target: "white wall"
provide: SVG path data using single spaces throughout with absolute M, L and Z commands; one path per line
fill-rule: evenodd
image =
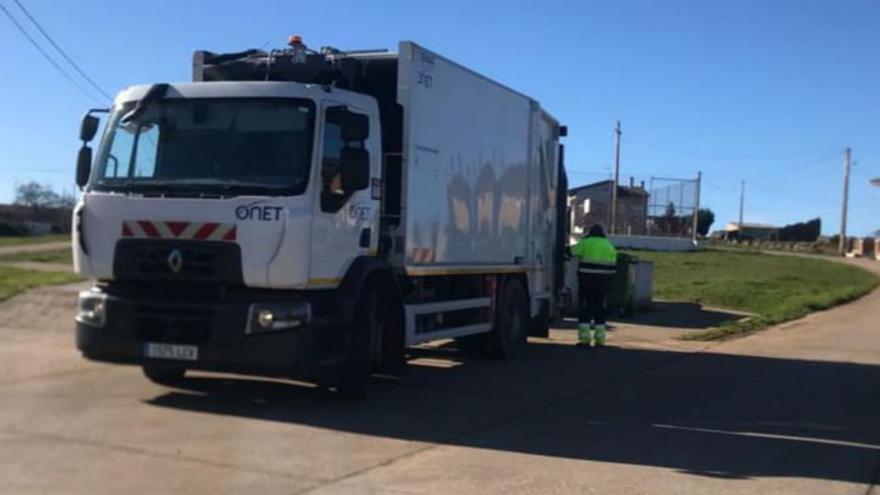
M 642 236 L 609 235 L 608 238 L 617 248 L 636 249 L 641 249 L 659 251 L 671 251 L 676 252 L 695 251 L 700 249 L 700 245 L 695 243 L 690 239 L 686 238 L 664 237 Z

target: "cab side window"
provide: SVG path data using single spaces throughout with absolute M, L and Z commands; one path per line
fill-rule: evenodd
M 333 213 L 339 211 L 355 191 L 346 191 L 343 187 L 343 181 L 342 174 L 344 150 L 348 148 L 364 148 L 364 141 L 345 141 L 343 133 L 342 122 L 345 117 L 345 107 L 328 107 L 325 114 L 322 149 L 322 160 L 321 173 L 322 187 L 320 200 L 322 212 Z
M 335 113 L 328 110 L 325 117 L 323 141 L 323 153 L 321 175 L 322 181 L 321 204 L 321 210 L 325 212 L 335 212 L 339 210 L 348 198 L 342 188 L 341 175 L 341 154 L 345 144 L 342 138 L 341 126 L 335 117 Z

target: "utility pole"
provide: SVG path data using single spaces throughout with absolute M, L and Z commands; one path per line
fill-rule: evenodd
M 844 182 L 842 204 L 841 219 L 839 245 L 838 250 L 840 255 L 845 255 L 846 251 L 846 239 L 847 217 L 848 204 L 849 184 L 851 164 L 851 150 L 848 146 L 845 151 L 845 159 Z
M 699 213 L 700 204 L 701 184 L 701 171 L 698 171 L 696 182 L 696 194 L 695 201 L 693 218 L 692 235 L 692 241 L 696 244 L 698 237 Z
M 741 182 L 741 192 L 740 196 L 739 215 L 739 219 L 738 226 L 740 230 L 740 234 L 741 236 L 743 227 L 744 205 L 744 200 L 745 182 L 743 179 Z
M 618 193 L 619 175 L 620 157 L 621 125 L 619 119 L 616 124 L 615 132 L 616 136 L 616 145 L 615 168 L 614 177 L 612 187 L 611 216 L 611 220 L 609 229 L 609 233 L 613 234 L 616 233 L 617 213 Z

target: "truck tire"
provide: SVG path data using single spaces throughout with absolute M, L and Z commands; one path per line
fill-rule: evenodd
M 529 332 L 529 336 L 544 338 L 548 338 L 550 326 L 549 305 L 547 302 L 542 302 L 538 315 L 530 319 Z
M 484 347 L 487 355 L 497 358 L 508 359 L 515 357 L 523 352 L 526 347 L 529 319 L 527 306 L 528 302 L 526 293 L 521 282 L 514 278 L 510 278 L 505 283 L 499 295 L 496 308 L 495 325 L 492 331 L 484 336 Z
M 373 368 L 376 363 L 376 349 L 381 348 L 384 320 L 387 313 L 382 307 L 383 284 L 375 277 L 371 277 L 364 285 L 355 304 L 348 355 L 340 366 L 338 379 L 337 390 L 340 397 L 352 400 L 363 400 L 367 396 Z
M 397 290 L 389 290 L 380 293 L 380 301 L 382 310 L 384 314 L 380 335 L 375 339 L 374 371 L 386 375 L 399 376 L 405 374 L 407 362 L 405 348 L 405 326 L 402 302 Z
M 151 381 L 155 383 L 168 386 L 178 384 L 183 380 L 186 370 L 185 368 L 173 365 L 144 365 L 142 368 L 144 375 Z

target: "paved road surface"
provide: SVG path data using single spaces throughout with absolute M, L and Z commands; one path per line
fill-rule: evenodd
M 70 249 L 70 241 L 59 242 L 27 244 L 4 246 L 0 246 L 0 256 L 12 255 L 23 253 L 31 253 L 53 251 L 66 249 Z M 26 261 L 4 261 L 0 260 L 0 265 L 5 266 L 10 266 L 27 270 L 43 271 L 48 272 L 72 272 L 74 267 L 70 264 L 62 263 L 49 263 Z
M 534 340 L 526 357 L 517 363 L 464 360 L 453 350 L 439 348 L 420 352 L 406 380 L 378 382 L 371 400 L 364 403 L 339 402 L 316 389 L 294 383 L 199 374 L 177 390 L 159 387 L 144 380 L 137 369 L 86 363 L 73 351 L 70 319 L 74 286 L 36 290 L 0 305 L 0 493 L 546 493 L 767 493 L 866 494 L 880 470 L 880 291 L 852 304 L 735 341 L 712 344 L 688 343 L 673 339 L 695 320 L 675 321 L 680 308 L 648 316 L 640 325 L 622 325 L 609 337 L 616 346 L 599 352 L 577 350 L 572 330 L 556 329 L 549 340 Z M 708 322 L 724 314 L 690 308 Z
M 73 265 L 62 263 L 51 263 L 27 261 L 9 262 L 0 261 L 0 266 L 9 266 L 26 270 L 49 272 L 73 272 Z
M 70 241 L 64 241 L 62 242 L 41 243 L 0 246 L 0 256 L 29 252 L 37 252 L 52 251 L 64 249 L 70 249 Z

